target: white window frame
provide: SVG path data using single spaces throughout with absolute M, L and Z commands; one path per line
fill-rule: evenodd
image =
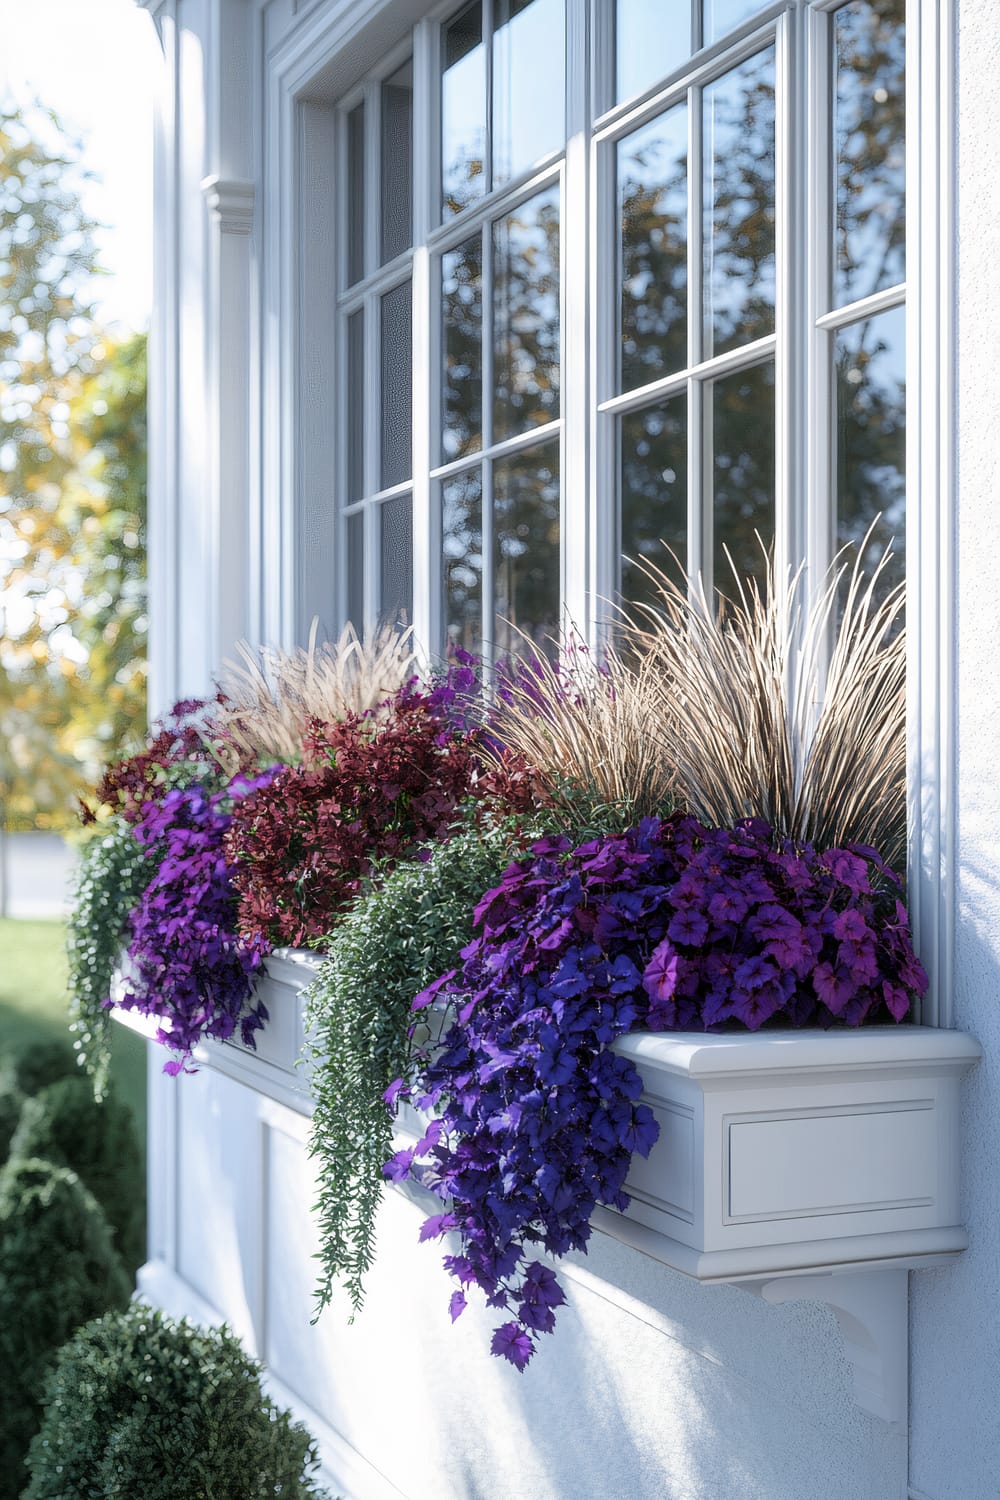
M 414 626 L 424 641 L 435 637 L 440 568 L 434 545 L 440 514 L 431 463 L 436 437 L 436 401 L 417 371 L 439 367 L 432 253 L 469 232 L 461 215 L 442 228 L 428 222 L 436 198 L 436 25 L 459 7 L 400 0 L 333 0 L 296 21 L 263 68 L 263 257 L 260 409 L 282 413 L 275 432 L 262 443 L 261 494 L 277 497 L 276 507 L 262 502 L 260 634 L 279 639 L 301 638 L 317 603 L 318 561 L 339 551 L 327 490 L 317 480 L 336 453 L 316 390 L 338 386 L 322 298 L 334 285 L 330 267 L 317 268 L 315 246 L 330 243 L 336 105 L 397 45 L 401 55 L 413 48 L 415 91 L 424 88 L 433 106 L 414 121 L 413 382 Z M 933 988 L 923 1019 L 948 1024 L 953 961 L 954 775 L 953 329 L 953 0 L 907 0 L 907 545 L 910 634 L 911 902 Z M 593 0 L 595 23 L 588 27 L 582 3 L 567 5 L 567 146 L 563 162 L 563 243 L 586 248 L 563 260 L 563 291 L 579 314 L 564 320 L 561 414 L 563 597 L 568 616 L 592 636 L 598 628 L 601 582 L 613 544 L 614 508 L 607 506 L 609 446 L 590 417 L 591 393 L 601 390 L 602 362 L 615 339 L 615 302 L 605 294 L 597 206 L 608 153 L 590 152 L 582 125 L 604 140 L 656 113 L 679 78 L 595 120 L 580 120 L 581 76 L 594 82 L 608 55 L 609 0 Z M 790 435 L 813 426 L 801 420 L 801 403 L 815 402 L 822 383 L 814 353 L 805 371 L 793 350 L 783 345 L 776 372 L 777 531 L 789 547 L 816 567 L 829 551 L 829 535 L 815 525 L 814 499 L 830 472 L 830 432 L 806 454 Z M 778 38 L 778 69 L 796 93 L 826 65 L 817 31 L 838 0 L 789 7 L 781 0 L 758 13 L 726 46 L 728 63 L 738 47 L 755 51 L 770 28 Z M 775 338 L 786 340 L 793 317 L 815 322 L 815 266 L 803 277 L 787 264 L 778 227 L 778 294 L 790 311 Z M 803 181 L 785 167 L 777 213 L 786 223 L 802 206 Z M 710 66 L 725 50 L 718 45 L 701 53 L 698 63 Z M 805 497 L 792 516 L 781 512 L 792 493 Z M 566 430 L 590 433 L 587 442 L 565 442 Z M 512 196 L 532 178 L 507 186 Z

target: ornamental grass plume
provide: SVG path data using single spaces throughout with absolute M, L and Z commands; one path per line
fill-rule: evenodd
M 888 548 L 869 577 L 860 564 L 865 546 L 852 567 L 840 555 L 814 599 L 805 598 L 805 571 L 800 567 L 781 588 L 769 559 L 764 588 L 736 578 L 738 598 L 710 605 L 700 578 L 687 589 L 650 563 L 641 564 L 659 596 L 654 606 L 642 606 L 622 624 L 622 643 L 644 661 L 651 685 L 647 730 L 676 771 L 680 798 L 705 825 L 726 828 L 749 816 L 764 819 L 781 834 L 821 850 L 857 842 L 877 849 L 895 870 L 904 868 L 906 845 L 905 776 L 906 752 L 904 586 L 885 591 L 883 575 L 891 555 Z
M 489 729 L 495 748 L 487 742 L 484 754 L 500 763 L 511 752 L 528 766 L 548 799 L 570 827 L 589 820 L 596 830 L 610 826 L 621 828 L 670 810 L 676 801 L 676 777 L 661 740 L 649 730 L 661 696 L 652 658 L 643 655 L 630 662 L 609 645 L 598 662 L 585 645 L 570 637 L 551 660 L 536 655 L 507 665 L 489 713 Z
M 401 632 L 390 626 L 360 637 L 353 625 L 347 625 L 336 642 L 316 643 L 318 621 L 313 621 L 307 646 L 288 651 L 270 647 L 254 648 L 244 641 L 238 647 L 241 663 L 227 662 L 220 683 L 220 699 L 213 712 L 214 727 L 225 749 L 237 760 L 250 758 L 261 765 L 276 761 L 292 765 L 301 762 L 304 742 L 315 723 L 330 724 L 368 713 L 393 696 L 412 675 L 414 664 L 411 628 Z

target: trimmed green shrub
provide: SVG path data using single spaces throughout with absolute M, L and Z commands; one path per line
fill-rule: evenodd
M 11 1142 L 18 1125 L 24 1100 L 19 1090 L 11 1086 L 0 1083 L 0 1166 L 6 1161 L 10 1153 Z
M 109 1092 L 100 1104 L 95 1101 L 90 1080 L 81 1075 L 53 1083 L 25 1102 L 9 1155 L 42 1158 L 73 1169 L 100 1203 L 115 1234 L 117 1247 L 127 1270 L 133 1274 L 144 1259 L 144 1169 L 130 1110 Z
M 31 1044 L 13 1057 L 4 1070 L 4 1083 L 27 1096 L 32 1096 L 44 1088 L 64 1078 L 77 1075 L 80 1071 L 75 1051 L 69 1041 L 43 1040 Z
M 258 1366 L 227 1330 L 201 1330 L 184 1320 L 177 1322 L 140 1303 L 121 1314 L 108 1315 L 80 1330 L 61 1352 L 45 1386 L 45 1415 L 27 1460 L 31 1478 L 22 1500 L 260 1500 L 274 1496 L 295 1500 L 324 1496 L 311 1477 L 317 1465 L 315 1446 L 308 1433 L 262 1393 Z
M 41 1416 L 41 1393 L 46 1370 L 60 1347 L 80 1325 L 110 1310 L 125 1307 L 131 1289 L 102 1209 L 74 1172 L 46 1161 L 12 1159 L 0 1173 L 0 1378 L 3 1384 L 3 1415 L 0 1424 L 0 1500 L 16 1500 L 23 1487 L 23 1459 Z

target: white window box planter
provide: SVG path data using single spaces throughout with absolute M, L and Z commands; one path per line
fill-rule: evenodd
M 959 1111 L 961 1078 L 981 1055 L 977 1042 L 962 1033 L 903 1024 L 846 1031 L 779 1031 L 709 1035 L 686 1033 L 629 1035 L 615 1049 L 633 1059 L 644 1079 L 644 1097 L 660 1123 L 660 1136 L 648 1159 L 635 1158 L 626 1186 L 633 1200 L 625 1214 L 598 1208 L 593 1226 L 678 1271 L 705 1283 L 738 1282 L 775 1303 L 803 1296 L 829 1302 L 839 1315 L 854 1364 L 858 1398 L 867 1409 L 892 1421 L 904 1421 L 906 1406 L 906 1294 L 908 1270 L 943 1263 L 966 1248 L 960 1208 Z M 205 1043 L 196 1050 L 195 1062 L 307 1117 L 312 1111 L 308 1063 L 301 1060 L 305 1034 L 303 990 L 322 960 L 315 953 L 283 949 L 270 957 L 261 987 L 270 1018 L 253 1051 L 237 1040 Z M 156 1027 L 124 1011 L 116 1018 L 149 1036 Z M 400 1132 L 417 1123 L 403 1112 Z

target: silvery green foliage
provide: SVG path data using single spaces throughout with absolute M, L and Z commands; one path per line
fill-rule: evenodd
M 109 998 L 114 970 L 126 941 L 129 918 L 156 869 L 156 862 L 145 855 L 129 824 L 117 815 L 93 833 L 82 851 L 75 882 L 73 907 L 68 926 L 67 949 L 72 1030 L 76 1035 L 76 1049 L 93 1080 L 95 1096 L 100 1099 L 106 1091 L 110 1052 L 109 1017 L 103 1003 Z
M 496 883 L 511 858 L 511 828 L 483 831 L 474 825 L 433 850 L 428 859 L 401 864 L 380 887 L 358 898 L 336 930 L 325 962 L 307 992 L 307 1024 L 316 1063 L 311 1151 L 319 1166 L 320 1283 L 317 1294 L 320 1309 L 330 1301 L 334 1283 L 342 1279 L 356 1310 L 363 1300 L 363 1280 L 375 1254 L 375 1218 L 383 1190 L 382 1166 L 392 1151 L 393 1126 L 383 1095 L 390 1082 L 406 1070 L 412 1047 L 408 1035 L 411 1001 L 432 980 L 458 962 L 460 951 L 472 935 L 473 912 L 480 895 Z

